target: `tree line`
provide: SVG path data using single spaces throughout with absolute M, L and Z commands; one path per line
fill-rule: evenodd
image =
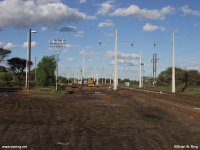
M 18 85 L 16 86 L 21 86 L 25 85 L 26 71 L 25 73 L 26 65 L 26 59 L 15 57 L 5 60 L 5 58 L 9 56 L 11 54 L 11 50 L 0 48 L 0 64 L 2 64 L 3 61 L 5 65 L 0 65 L 0 86 L 13 86 Z M 35 82 L 34 78 L 35 80 L 35 69 L 37 68 L 33 68 L 30 73 L 31 84 L 34 85 L 46 87 L 44 86 L 51 86 L 55 85 L 55 77 L 56 61 L 54 56 L 44 56 L 40 62 L 38 64 L 36 75 L 37 77 Z M 30 62 L 31 65 L 34 65 L 32 64 L 34 63 Z
M 200 72 L 197 70 L 188 70 L 180 68 L 175 68 L 175 73 L 176 71 L 175 77 L 176 85 L 182 85 L 182 87 L 180 91 L 182 92 L 186 90 L 188 86 L 200 86 Z M 172 77 L 172 68 L 170 67 L 160 73 L 158 77 L 158 84 L 161 85 L 171 85 Z

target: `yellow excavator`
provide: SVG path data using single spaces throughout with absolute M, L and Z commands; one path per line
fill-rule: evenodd
M 90 77 L 91 78 L 88 78 L 87 86 L 90 87 L 94 87 L 95 85 L 95 79 Z

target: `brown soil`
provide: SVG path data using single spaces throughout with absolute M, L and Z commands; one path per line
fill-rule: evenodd
M 35 150 L 169 150 L 174 149 L 174 145 L 187 146 L 198 146 L 200 149 L 200 112 L 194 108 L 200 108 L 200 98 L 198 97 L 175 95 L 166 95 L 150 93 L 133 90 L 122 89 L 115 91 L 99 87 L 94 89 L 79 89 L 73 88 L 67 90 L 75 93 L 71 93 L 56 95 L 46 95 L 41 92 L 32 91 L 29 95 L 22 92 L 13 93 L 9 96 L 0 96 L 0 148 L 5 145 L 27 145 L 28 149 Z

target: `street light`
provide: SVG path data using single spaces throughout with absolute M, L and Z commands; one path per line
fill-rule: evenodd
M 26 82 L 25 87 L 27 90 L 27 87 L 29 92 L 30 90 L 30 76 L 31 62 L 31 33 L 37 33 L 37 31 L 35 31 L 30 28 L 28 34 L 27 52 L 26 67 Z

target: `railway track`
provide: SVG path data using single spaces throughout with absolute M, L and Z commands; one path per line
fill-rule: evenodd
M 177 111 L 188 116 L 192 119 L 199 120 L 200 122 L 200 98 L 198 97 L 189 96 L 178 94 L 167 93 L 151 91 L 147 90 L 139 89 L 135 89 L 126 87 L 122 87 L 119 89 L 123 90 L 127 90 L 131 91 L 132 95 L 132 96 L 136 96 L 140 99 L 148 101 L 150 101 L 163 107 Z

